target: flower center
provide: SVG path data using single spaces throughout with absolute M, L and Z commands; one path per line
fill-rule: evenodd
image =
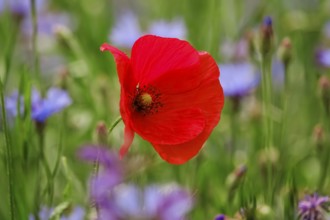
M 146 106 L 150 106 L 152 103 L 152 99 L 151 95 L 147 93 L 143 93 L 142 95 L 141 93 L 141 100 L 142 104 L 144 104 Z
M 141 88 L 139 84 L 136 86 L 136 90 L 134 96 L 132 100 L 132 107 L 135 112 L 142 113 L 143 115 L 156 113 L 161 106 L 162 108 L 162 104 L 160 101 L 161 94 L 154 87 L 150 85 L 146 86 L 146 85 L 142 86 Z

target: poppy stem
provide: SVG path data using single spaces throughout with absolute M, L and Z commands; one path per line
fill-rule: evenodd
M 37 80 L 40 84 L 40 78 L 41 78 L 40 74 L 39 65 L 39 60 L 37 44 L 38 40 L 38 30 L 37 19 L 36 0 L 30 0 L 31 5 L 30 12 L 31 10 L 32 20 L 32 43 L 33 61 L 33 71 L 34 71 L 37 78 Z
M 114 128 L 118 125 L 121 120 L 122 122 L 122 118 L 120 115 L 112 124 L 109 129 L 108 132 L 108 134 L 110 134 Z

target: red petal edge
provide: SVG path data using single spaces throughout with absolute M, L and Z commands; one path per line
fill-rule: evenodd
M 120 148 L 119 155 L 121 159 L 125 156 L 131 145 L 133 141 L 134 137 L 134 132 L 130 127 L 126 126 L 125 125 L 124 136 L 124 142 L 122 146 Z

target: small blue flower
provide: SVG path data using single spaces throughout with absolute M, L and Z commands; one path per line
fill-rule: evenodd
M 62 13 L 42 13 L 38 15 L 37 26 L 39 37 L 42 41 L 48 40 L 47 44 L 56 42 L 55 41 L 55 30 L 57 26 L 61 26 L 70 27 L 72 28 L 73 24 L 72 23 L 71 18 L 68 14 Z M 21 28 L 24 35 L 24 37 L 32 37 L 33 31 L 33 25 L 32 21 L 31 16 L 27 16 L 24 20 Z M 40 45 L 44 47 L 46 46 Z
M 108 203 L 107 198 L 108 200 L 109 191 L 115 186 L 122 182 L 123 178 L 123 173 L 122 169 L 118 155 L 110 151 L 105 148 L 98 146 L 90 145 L 92 146 L 86 146 L 81 149 L 78 153 L 80 158 L 86 161 L 94 163 L 96 160 L 100 164 L 103 169 L 99 171 L 97 175 L 91 177 L 90 182 L 90 186 L 91 196 L 94 201 L 99 205 L 103 205 Z
M 185 190 L 174 184 L 164 185 L 165 186 L 150 185 L 144 188 L 144 190 L 132 184 L 127 184 L 121 183 L 123 179 L 122 169 L 118 154 L 115 154 L 105 148 L 97 146 L 88 146 L 82 148 L 79 152 L 80 157 L 85 160 L 91 162 L 98 161 L 101 166 L 100 171 L 91 178 L 90 184 L 91 198 L 95 203 L 98 209 L 98 220 L 140 219 L 149 220 L 155 219 L 164 220 L 182 220 L 193 207 L 193 200 L 191 195 Z
M 270 16 L 266 16 L 263 21 L 263 25 L 268 26 L 272 26 L 272 22 L 273 24 L 272 19 Z
M 47 93 L 46 98 L 41 98 L 40 93 L 35 90 L 32 91 L 31 100 L 31 118 L 37 122 L 44 123 L 48 117 L 60 111 L 71 104 L 72 100 L 66 91 L 56 88 L 50 88 Z M 5 105 L 8 115 L 14 117 L 18 115 L 18 104 L 20 104 L 20 110 L 22 115 L 24 109 L 24 101 L 22 96 L 19 96 L 17 90 L 14 93 L 5 99 Z
M 226 220 L 225 216 L 226 215 L 220 214 L 216 216 L 214 220 Z
M 225 96 L 234 97 L 241 97 L 247 95 L 252 90 L 257 87 L 260 81 L 260 75 L 255 69 L 251 63 L 245 62 L 240 63 L 235 63 L 221 64 L 219 65 L 220 71 L 220 81 L 224 91 Z
M 31 12 L 31 1 L 29 0 L 10 0 L 8 1 L 4 0 L 0 0 L 0 13 L 8 8 L 11 12 L 15 14 L 19 14 L 23 16 L 29 15 Z M 45 5 L 45 0 L 36 0 L 36 7 L 37 11 L 40 11 L 46 4 Z
M 325 213 L 330 211 L 329 210 L 330 206 L 329 205 L 330 200 L 328 196 L 321 197 L 317 195 L 319 194 L 313 193 L 315 194 L 305 196 L 305 198 L 299 202 L 298 207 L 299 211 L 298 215 L 300 220 L 325 220 Z
M 319 49 L 316 54 L 316 60 L 319 65 L 323 67 L 328 68 L 330 67 L 330 49 Z
M 131 184 L 122 184 L 114 188 L 112 199 L 117 208 L 120 219 L 129 219 L 134 217 L 138 219 L 144 219 L 149 220 L 153 219 L 166 220 L 182 220 L 193 207 L 193 200 L 190 194 L 185 190 L 173 184 L 161 186 L 155 185 L 149 185 L 143 191 L 136 186 Z
M 126 11 L 119 17 L 118 18 L 117 22 L 111 32 L 110 37 L 110 41 L 115 45 L 121 47 L 127 48 L 131 48 L 135 41 L 143 34 L 140 28 L 137 17 L 131 12 L 130 11 Z
M 154 22 L 151 25 L 149 29 L 149 33 L 154 35 L 158 35 L 158 36 L 175 38 L 184 39 L 186 38 L 186 27 L 183 21 L 183 20 L 178 19 L 170 22 L 167 22 L 163 20 Z
M 71 104 L 72 102 L 71 98 L 70 97 L 66 91 L 56 88 L 50 88 L 47 93 L 46 98 L 42 99 L 39 93 L 35 91 L 35 92 L 32 93 L 32 118 L 36 121 L 41 122 L 45 122 L 46 119 L 52 115 L 60 111 Z
M 109 37 L 111 42 L 115 45 L 119 47 L 127 48 L 131 48 L 135 41 L 140 37 L 145 34 L 149 34 L 156 35 L 164 37 L 168 37 L 184 39 L 186 36 L 186 28 L 183 20 L 179 19 L 174 20 L 169 22 L 162 20 L 153 22 L 147 30 L 146 32 L 142 31 L 139 23 L 138 19 L 134 13 L 130 11 L 126 11 L 119 16 L 117 21 L 112 29 Z

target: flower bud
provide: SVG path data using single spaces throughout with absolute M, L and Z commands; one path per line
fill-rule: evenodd
M 272 21 L 271 17 L 267 16 L 264 19 L 263 23 L 260 30 L 261 38 L 260 52 L 263 58 L 264 57 L 269 56 L 272 50 L 273 44 L 273 34 Z
M 103 121 L 102 121 L 98 122 L 98 123 L 96 127 L 96 137 L 98 144 L 105 145 L 107 145 L 108 141 L 107 142 L 108 134 L 108 133 L 106 125 Z
M 322 101 L 327 115 L 330 115 L 330 81 L 328 77 L 323 75 L 323 76 L 320 77 L 318 84 L 321 94 Z
M 313 134 L 313 141 L 315 144 L 317 149 L 320 150 L 321 150 L 324 143 L 325 138 L 324 135 L 324 130 L 322 126 L 323 125 L 318 124 L 314 127 Z
M 282 40 L 282 41 L 278 49 L 277 54 L 279 58 L 284 64 L 286 68 L 287 68 L 291 60 L 292 56 L 292 46 L 290 38 L 286 37 Z
M 274 147 L 270 147 L 272 148 L 264 149 L 259 153 L 259 165 L 262 173 L 264 177 L 267 177 L 269 164 L 273 174 L 276 169 L 276 168 L 279 158 L 279 150 Z

